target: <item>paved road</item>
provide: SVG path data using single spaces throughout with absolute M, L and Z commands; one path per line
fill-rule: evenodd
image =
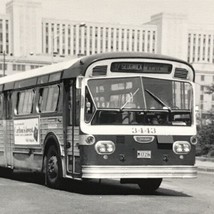
M 0 214 L 7 214 L 61 214 L 65 213 L 76 214 L 84 214 L 115 214 L 136 214 L 154 214 L 195 214 L 199 213 L 214 214 L 214 174 L 203 173 L 199 173 L 198 178 L 194 179 L 182 180 L 183 179 L 164 180 L 159 190 L 154 195 L 142 195 L 137 185 L 122 185 L 115 181 L 104 181 L 100 184 L 96 182 L 84 185 L 79 182 L 72 182 L 67 180 L 66 179 L 62 190 L 55 190 L 45 187 L 41 176 L 34 176 L 27 174 L 19 174 L 11 177 L 0 177 Z

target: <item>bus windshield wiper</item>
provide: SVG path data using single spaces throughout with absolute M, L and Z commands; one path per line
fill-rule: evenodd
M 120 112 L 120 109 L 116 108 L 99 108 L 98 111 L 115 111 L 113 112 L 117 111 L 115 112 Z
M 156 95 L 149 90 L 147 89 L 144 90 L 151 96 L 159 103 L 163 106 L 163 110 L 164 109 L 166 108 L 169 112 L 171 112 L 171 108 L 163 101 Z
M 125 107 L 131 100 L 132 98 L 133 100 L 133 98 L 137 93 L 139 90 L 139 88 L 137 88 L 135 92 L 133 94 L 131 93 L 130 97 L 128 99 L 125 103 L 125 104 L 120 107 L 120 111 L 122 111 Z

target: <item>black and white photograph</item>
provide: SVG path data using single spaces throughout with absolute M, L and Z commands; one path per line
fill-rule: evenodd
M 0 214 L 149 214 L 214 214 L 214 208 L 214 0 L 209 0 L 0 0 Z

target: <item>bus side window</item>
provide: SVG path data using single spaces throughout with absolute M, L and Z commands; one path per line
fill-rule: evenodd
M 6 92 L 4 95 L 4 109 L 5 107 L 4 115 L 6 116 L 3 116 L 7 119 L 11 119 L 12 117 L 12 93 L 10 92 Z
M 44 113 L 45 112 L 53 112 L 57 111 L 59 96 L 60 89 L 58 85 L 54 85 L 49 87 L 41 88 L 39 91 L 39 101 L 38 103 L 39 111 Z
M 48 89 L 49 88 L 40 88 L 39 90 L 39 94 L 38 107 L 37 111 L 39 112 L 43 112 L 41 111 L 43 110 L 45 105 L 46 105 L 45 99 L 43 98 L 47 97 Z
M 17 103 L 16 107 L 17 105 L 16 110 L 16 114 L 21 114 L 22 112 L 23 107 L 24 103 L 24 94 L 25 96 L 24 92 L 18 92 L 17 95 Z
M 30 114 L 33 112 L 33 105 L 35 97 L 35 93 L 34 90 L 31 89 L 29 90 L 22 91 L 17 93 L 17 99 L 15 112 L 17 115 L 21 115 Z
M 0 94 L 0 119 L 2 119 L 3 115 L 3 96 L 4 95 Z

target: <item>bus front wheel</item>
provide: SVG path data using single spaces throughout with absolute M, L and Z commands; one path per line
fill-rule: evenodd
M 158 189 L 161 184 L 162 180 L 162 178 L 149 178 L 147 179 L 141 179 L 138 184 L 142 192 L 146 194 L 150 194 L 154 192 Z
M 46 161 L 46 182 L 47 186 L 51 187 L 52 188 L 58 189 L 60 186 L 62 177 L 61 174 L 62 168 L 60 162 L 60 158 L 58 153 L 56 147 L 52 145 L 53 146 L 50 146 L 47 152 Z

